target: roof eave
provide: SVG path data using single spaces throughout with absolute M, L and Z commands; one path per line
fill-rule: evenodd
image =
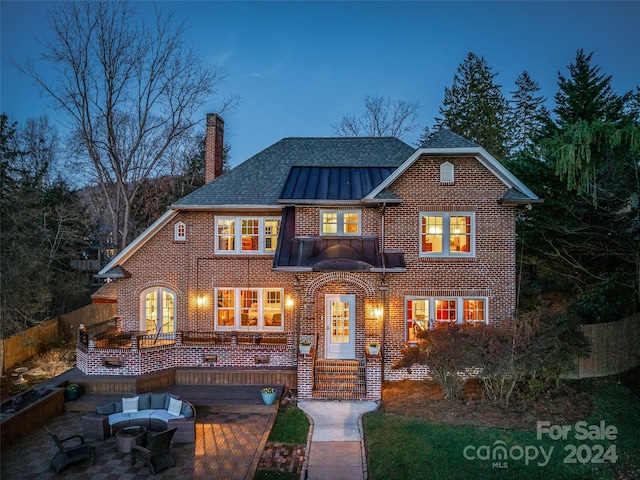
M 498 204 L 503 205 L 524 205 L 539 204 L 544 203 L 544 199 L 536 198 L 538 199 L 523 199 L 519 200 L 509 199 L 500 199 L 498 200 Z
M 364 203 L 362 199 L 350 200 L 344 200 L 322 199 L 279 199 L 278 202 L 283 204 L 290 205 L 356 205 Z
M 367 201 L 373 199 L 398 178 L 423 155 L 442 157 L 454 157 L 471 156 L 475 158 L 484 166 L 507 186 L 511 188 L 515 187 L 530 199 L 528 203 L 532 203 L 540 199 L 497 160 L 482 147 L 456 147 L 454 148 L 419 148 L 388 177 L 369 194 L 365 198 Z
M 186 211 L 186 210 L 193 211 L 199 211 L 238 210 L 282 210 L 282 205 L 277 204 L 273 205 L 263 204 L 222 204 L 220 205 L 172 205 L 171 209 Z
M 178 211 L 174 209 L 169 209 L 133 241 L 128 245 L 118 254 L 104 267 L 98 272 L 98 275 L 103 276 L 107 276 L 108 272 L 128 259 L 151 238 L 172 219 L 178 214 Z

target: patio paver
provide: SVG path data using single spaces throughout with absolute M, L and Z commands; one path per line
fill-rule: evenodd
M 253 478 L 268 435 L 275 419 L 275 413 L 206 413 L 198 415 L 196 422 L 196 444 L 174 444 L 170 450 L 176 461 L 176 466 L 160 473 L 155 477 L 170 477 L 176 480 L 196 479 L 239 480 L 249 480 Z M 94 480 L 135 479 L 149 477 L 152 473 L 140 461 L 132 467 L 129 454 L 121 453 L 116 450 L 116 439 L 112 437 L 103 441 L 87 439 L 96 449 L 96 461 L 94 466 L 89 461 L 68 467 L 57 476 L 48 465 L 56 450 L 55 445 L 44 429 L 40 428 L 3 450 L 0 474 L 3 480 L 25 479 L 36 480 L 55 478 L 90 478 Z M 63 438 L 82 433 L 82 412 L 65 412 L 46 426 Z

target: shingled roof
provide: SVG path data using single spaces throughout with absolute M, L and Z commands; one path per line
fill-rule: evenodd
M 461 136 L 448 129 L 443 128 L 434 133 L 431 137 L 422 144 L 420 148 L 456 148 L 479 147 L 476 143 Z
M 414 153 L 415 149 L 398 139 L 390 137 L 377 138 L 369 137 L 337 138 L 285 138 L 250 158 L 230 171 L 175 203 L 174 208 L 193 208 L 249 206 L 279 206 L 278 202 L 291 168 L 295 166 L 342 167 L 377 167 L 396 168 Z

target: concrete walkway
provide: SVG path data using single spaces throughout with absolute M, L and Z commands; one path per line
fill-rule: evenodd
M 376 402 L 352 401 L 326 401 L 298 400 L 298 407 L 306 413 L 311 419 L 311 441 L 307 457 L 307 472 L 306 479 L 311 480 L 367 480 L 366 463 L 361 424 L 361 416 L 367 412 L 375 410 L 379 407 Z

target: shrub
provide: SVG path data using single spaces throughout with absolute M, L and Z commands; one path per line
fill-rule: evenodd
M 576 318 L 566 314 L 554 314 L 547 308 L 541 308 L 535 311 L 525 313 L 513 321 L 504 321 L 500 326 L 480 325 L 454 325 L 420 333 L 417 345 L 403 349 L 402 356 L 392 368 L 409 368 L 416 363 L 428 366 L 431 374 L 442 386 L 447 398 L 461 398 L 466 370 L 477 368 L 484 387 L 485 397 L 508 406 L 510 396 L 518 382 L 527 377 L 537 379 L 537 390 L 543 384 L 558 383 L 561 375 L 576 358 L 590 354 L 588 341 L 580 329 Z
M 469 341 L 468 326 L 453 325 L 448 327 L 421 332 L 419 336 L 419 341 L 416 346 L 410 346 L 401 350 L 402 358 L 392 367 L 396 369 L 403 368 L 410 369 L 413 364 L 420 364 L 427 365 L 433 378 L 440 383 L 445 393 L 445 398 L 461 398 L 465 379 L 462 373 L 466 368 L 472 367 L 473 357 L 470 350 L 473 346 Z

